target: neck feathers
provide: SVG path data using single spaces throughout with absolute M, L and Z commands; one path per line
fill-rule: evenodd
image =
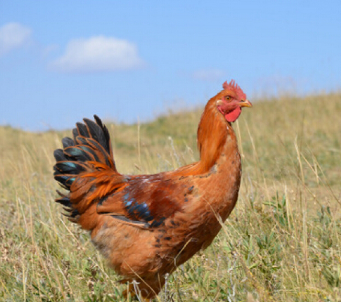
M 200 165 L 202 172 L 209 171 L 212 166 L 216 163 L 221 154 L 225 144 L 227 136 L 229 131 L 233 131 L 231 126 L 227 122 L 223 116 L 217 109 L 215 100 L 211 99 L 207 104 L 201 118 L 198 129 L 197 137 L 197 141 L 198 147 L 200 154 Z
M 232 127 L 218 110 L 216 106 L 216 98 L 212 99 L 207 104 L 203 113 L 198 127 L 197 136 L 197 143 L 200 154 L 200 160 L 196 163 L 177 169 L 175 172 L 182 176 L 197 175 L 208 173 L 212 167 L 216 164 L 222 154 L 226 151 L 233 151 L 225 148 L 233 149 L 237 148 L 236 138 Z M 232 144 L 226 144 L 227 136 L 230 136 L 230 140 Z

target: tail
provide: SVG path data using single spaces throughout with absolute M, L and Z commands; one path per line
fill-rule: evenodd
M 63 194 L 57 191 L 60 196 L 56 201 L 64 206 L 64 209 L 68 212 L 67 216 L 70 221 L 80 223 L 83 228 L 91 230 L 94 226 L 95 210 L 92 206 L 103 198 L 108 194 L 117 189 L 123 182 L 123 176 L 117 172 L 114 160 L 111 146 L 109 133 L 106 127 L 96 115 L 94 116 L 95 122 L 84 118 L 84 124 L 78 122 L 73 130 L 73 139 L 66 137 L 62 139 L 63 149 L 55 149 L 54 156 L 57 162 L 54 167 L 54 177 L 64 189 L 68 190 L 69 194 Z

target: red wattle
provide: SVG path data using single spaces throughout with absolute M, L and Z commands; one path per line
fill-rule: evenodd
M 241 108 L 238 106 L 237 108 L 230 112 L 226 114 L 225 115 L 226 120 L 229 122 L 233 122 L 238 118 L 241 113 Z

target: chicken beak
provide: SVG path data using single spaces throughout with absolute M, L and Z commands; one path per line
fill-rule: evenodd
M 252 107 L 252 104 L 249 100 L 245 99 L 246 100 L 241 100 L 239 103 L 240 107 Z

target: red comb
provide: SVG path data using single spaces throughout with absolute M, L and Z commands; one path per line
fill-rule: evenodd
M 228 84 L 226 80 L 223 84 L 223 89 L 226 90 L 234 91 L 237 96 L 238 99 L 240 100 L 244 100 L 246 99 L 246 95 L 245 94 L 240 87 L 236 84 L 234 80 L 231 80 Z

